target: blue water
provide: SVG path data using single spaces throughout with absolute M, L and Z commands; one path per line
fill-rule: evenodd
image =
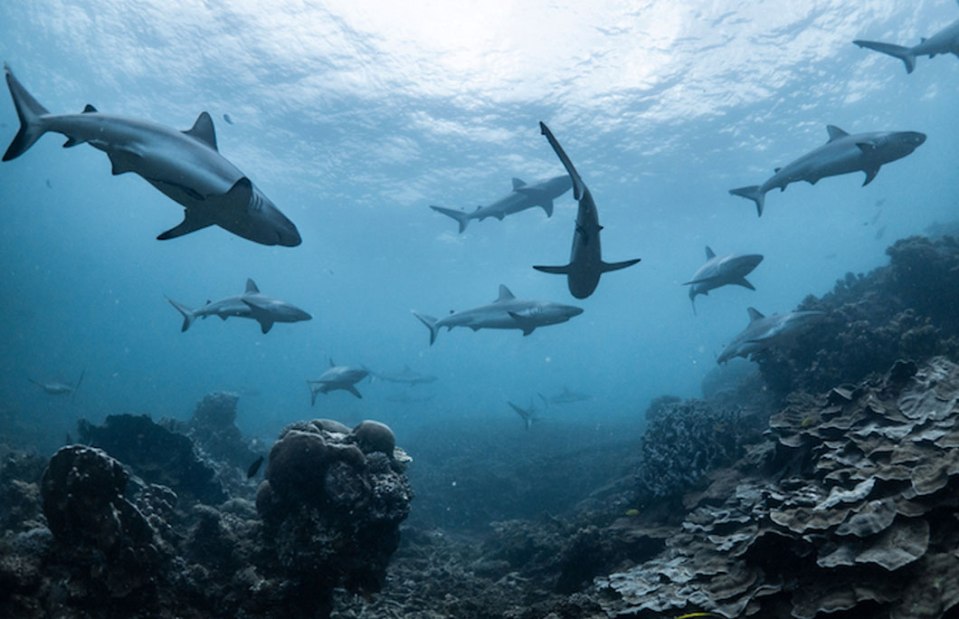
M 789 311 L 808 294 L 823 294 L 846 272 L 862 272 L 886 263 L 884 249 L 895 240 L 956 217 L 959 65 L 955 57 L 921 58 L 910 76 L 897 60 L 852 46 L 854 37 L 913 44 L 959 17 L 955 2 L 936 1 L 672 2 L 457 2 L 199 3 L 52 1 L 0 3 L 0 56 L 51 113 L 79 112 L 84 106 L 186 129 L 204 109 L 214 116 L 221 153 L 243 170 L 299 227 L 304 243 L 295 249 L 259 246 L 214 227 L 167 243 L 154 236 L 180 222 L 182 209 L 135 175 L 112 177 L 104 154 L 86 146 L 63 151 L 61 135 L 46 135 L 21 158 L 0 165 L 0 255 L 4 290 L 0 300 L 0 405 L 39 441 L 72 430 L 76 419 L 130 411 L 185 419 L 203 393 L 221 389 L 241 392 L 239 423 L 245 432 L 270 438 L 289 421 L 319 416 L 384 419 L 400 434 L 417 426 L 438 427 L 451 418 L 487 419 L 524 432 L 506 400 L 524 404 L 567 387 L 594 395 L 590 402 L 548 411 L 549 423 L 593 426 L 640 419 L 649 399 L 666 393 L 694 397 L 720 350 L 747 323 L 747 305 L 767 313 Z M 570 193 L 559 199 L 552 219 L 537 208 L 499 221 L 475 222 L 460 236 L 453 221 L 426 208 L 431 204 L 472 209 L 507 194 L 513 175 L 531 182 L 564 172 L 536 124 L 547 121 L 589 185 L 599 207 L 606 261 L 643 257 L 641 265 L 604 276 L 595 295 L 581 302 L 570 298 L 564 278 L 535 272 L 530 265 L 566 263 L 576 209 Z M 925 131 L 930 139 L 911 156 L 885 167 L 867 188 L 858 173 L 770 194 L 761 220 L 750 202 L 727 194 L 729 188 L 761 183 L 778 167 L 826 141 L 826 123 L 854 132 L 897 129 Z M 584 315 L 523 337 L 519 331 L 443 331 L 433 347 L 411 309 L 439 316 L 492 301 L 501 282 L 519 296 L 581 305 Z M 240 293 L 248 276 L 265 292 L 311 311 L 312 322 L 278 325 L 265 336 L 253 321 L 207 319 L 180 334 L 180 317 L 163 295 L 193 306 Z M 390 402 L 404 387 L 362 382 L 363 400 L 335 391 L 310 408 L 306 380 L 322 373 L 331 359 L 388 372 L 409 366 L 440 379 L 409 394 L 433 399 L 409 406 Z M 702 264 L 707 243 L 719 253 L 762 253 L 767 258 L 750 277 L 757 291 L 726 287 L 698 299 L 694 316 L 683 283 Z M 75 401 L 45 395 L 26 379 L 74 381 L 85 368 L 87 375 Z M 0 95 L 0 137 L 11 140 L 19 125 L 11 101 Z

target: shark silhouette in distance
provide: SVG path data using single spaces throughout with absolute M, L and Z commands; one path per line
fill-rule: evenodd
M 755 291 L 754 286 L 745 278 L 763 261 L 763 256 L 758 254 L 732 255 L 718 257 L 708 245 L 705 249 L 707 261 L 694 274 L 692 279 L 682 284 L 690 286 L 689 295 L 695 314 L 695 296 L 700 295 L 708 295 L 708 291 L 727 285 L 738 285 Z
M 540 129 L 563 164 L 572 182 L 574 198 L 578 201 L 578 209 L 571 250 L 570 262 L 563 266 L 533 266 L 534 269 L 547 273 L 566 275 L 570 292 L 577 300 L 589 297 L 595 290 L 603 273 L 623 269 L 640 262 L 639 258 L 615 263 L 605 263 L 602 258 L 600 233 L 603 228 L 599 223 L 597 208 L 589 189 L 585 184 L 562 147 L 545 124 L 540 121 Z
M 307 381 L 311 394 L 311 406 L 315 405 L 316 397 L 318 393 L 326 394 L 332 391 L 339 390 L 347 391 L 356 397 L 362 399 L 362 395 L 354 385 L 364 379 L 370 374 L 366 368 L 351 366 L 337 366 L 331 358 L 330 366 L 318 379 Z
M 522 408 L 511 402 L 507 403 L 520 417 L 523 420 L 525 428 L 528 432 L 534 422 L 539 421 L 538 412 L 532 404 L 526 409 Z
M 717 363 L 724 363 L 735 357 L 749 358 L 756 353 L 771 347 L 779 347 L 791 345 L 797 338 L 823 319 L 827 315 L 821 311 L 800 311 L 788 313 L 783 315 L 775 314 L 767 317 L 751 306 L 747 311 L 750 319 L 748 326 L 724 349 L 717 359 Z
M 57 381 L 43 382 L 28 378 L 29 382 L 39 387 L 46 394 L 57 396 L 70 395 L 71 399 L 75 399 L 77 391 L 83 380 L 85 374 L 85 370 L 83 370 L 75 384 L 72 385 Z
M 557 303 L 517 299 L 506 286 L 500 284 L 498 298 L 492 303 L 474 308 L 452 313 L 440 319 L 413 311 L 414 316 L 422 322 L 430 331 L 430 346 L 434 343 L 440 329 L 445 326 L 449 330 L 455 327 L 467 327 L 475 331 L 482 329 L 517 329 L 522 331 L 524 336 L 531 334 L 536 328 L 565 322 L 584 312 L 581 308 Z
M 569 177 L 564 175 L 530 185 L 517 178 L 512 178 L 513 192 L 487 206 L 480 206 L 471 212 L 435 206 L 429 206 L 435 211 L 451 217 L 458 222 L 460 234 L 465 231 L 470 221 L 474 220 L 481 221 L 487 218 L 494 217 L 499 220 L 503 220 L 507 216 L 538 206 L 542 208 L 548 217 L 552 216 L 554 205 L 554 200 L 570 189 L 571 183 Z
M 933 58 L 937 55 L 953 54 L 959 57 L 959 19 L 952 23 L 928 38 L 923 37 L 917 45 L 910 47 L 881 42 L 864 40 L 854 40 L 853 43 L 861 48 L 870 49 L 899 59 L 904 63 L 906 71 L 911 74 L 915 68 L 917 57 L 926 56 Z
M 762 184 L 731 189 L 728 193 L 752 200 L 756 205 L 758 216 L 763 215 L 765 194 L 778 187 L 782 192 L 791 183 L 805 181 L 814 185 L 822 178 L 860 171 L 865 173 L 864 186 L 869 184 L 877 175 L 882 165 L 902 158 L 910 154 L 927 139 L 925 134 L 913 131 L 891 132 L 875 132 L 850 134 L 835 126 L 827 125 L 829 139 L 826 143 L 782 167 L 774 169 L 774 174 Z
M 565 385 L 561 393 L 550 396 L 546 396 L 541 393 L 538 394 L 545 406 L 571 404 L 586 401 L 592 399 L 591 395 L 572 391 Z
M 437 380 L 436 376 L 419 373 L 411 369 L 409 365 L 405 365 L 403 369 L 399 371 L 390 373 L 378 372 L 370 371 L 370 376 L 375 380 L 380 380 L 397 383 L 404 383 L 413 386 L 431 383 Z
M 202 307 L 194 310 L 168 298 L 169 303 L 183 315 L 182 332 L 186 332 L 196 319 L 216 316 L 224 320 L 230 317 L 251 318 L 260 324 L 262 333 L 267 334 L 277 322 L 290 323 L 311 320 L 312 316 L 303 310 L 289 303 L 262 295 L 253 279 L 247 279 L 245 291 L 242 295 L 227 298 L 215 302 L 209 301 Z
M 100 113 L 90 104 L 79 114 L 54 115 L 41 105 L 14 76 L 9 66 L 4 65 L 6 78 L 21 126 L 2 159 L 8 161 L 19 157 L 48 131 L 66 135 L 65 149 L 86 143 L 106 153 L 111 162 L 113 176 L 133 171 L 185 209 L 183 222 L 156 237 L 161 240 L 176 238 L 210 226 L 216 225 L 236 235 L 264 245 L 298 246 L 302 241 L 297 228 L 240 170 L 219 153 L 212 119 L 207 112 L 201 113 L 192 128 L 183 132 L 155 123 Z

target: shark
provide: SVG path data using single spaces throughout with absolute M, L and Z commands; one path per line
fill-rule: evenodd
M 691 280 L 681 284 L 690 286 L 689 295 L 695 314 L 695 297 L 700 294 L 707 295 L 709 291 L 726 285 L 738 285 L 754 291 L 754 286 L 745 278 L 763 261 L 763 256 L 758 254 L 750 254 L 738 255 L 734 254 L 718 257 L 710 247 L 706 246 L 705 251 L 707 261 L 694 274 Z
M 533 423 L 539 420 L 538 412 L 532 404 L 527 408 L 525 409 L 513 403 L 508 401 L 508 405 L 520 416 L 524 423 L 526 431 L 530 430 Z
M 507 216 L 538 206 L 542 208 L 548 217 L 552 216 L 554 208 L 554 200 L 570 189 L 571 185 L 570 177 L 563 175 L 529 185 L 519 178 L 512 178 L 512 185 L 513 189 L 511 193 L 486 206 L 478 206 L 474 211 L 470 212 L 431 205 L 430 208 L 457 221 L 460 234 L 465 231 L 470 221 L 474 220 L 481 221 L 487 218 L 494 217 L 501 221 Z
M 180 332 L 186 332 L 196 319 L 217 316 L 223 320 L 232 317 L 251 318 L 260 324 L 262 333 L 267 334 L 277 322 L 290 323 L 311 320 L 312 316 L 305 311 L 289 303 L 263 295 L 253 279 L 247 279 L 245 290 L 242 295 L 230 297 L 215 302 L 209 301 L 203 306 L 197 309 L 191 309 L 186 306 L 168 298 L 169 303 L 184 317 Z
M 19 130 L 2 158 L 5 163 L 23 154 L 43 135 L 50 132 L 66 135 L 65 149 L 85 143 L 106 153 L 112 165 L 112 175 L 134 172 L 185 209 L 182 223 L 158 235 L 159 240 L 173 239 L 215 225 L 243 238 L 265 245 L 296 246 L 302 242 L 297 228 L 249 178 L 219 152 L 212 117 L 203 111 L 189 130 L 180 131 L 152 122 L 101 113 L 89 103 L 80 114 L 52 114 L 33 97 L 14 75 L 9 66 L 4 64 L 5 76 L 20 123 Z
M 536 328 L 565 322 L 582 313 L 582 308 L 558 303 L 517 299 L 507 286 L 500 284 L 498 298 L 489 304 L 470 309 L 452 313 L 440 319 L 412 311 L 413 315 L 430 330 L 430 345 L 434 344 L 440 329 L 445 326 L 449 330 L 455 327 L 467 327 L 475 331 L 482 329 L 519 329 L 525 337 L 534 332 Z
M 430 383 L 437 380 L 436 376 L 418 373 L 410 368 L 409 365 L 405 365 L 403 369 L 399 371 L 391 373 L 374 372 L 370 370 L 370 374 L 373 379 L 397 383 L 404 383 L 413 386 Z
M 338 390 L 348 391 L 356 397 L 362 399 L 362 395 L 354 385 L 365 378 L 370 374 L 367 369 L 360 367 L 336 365 L 330 358 L 330 366 L 318 379 L 307 381 L 311 394 L 311 406 L 315 405 L 317 393 L 327 394 L 331 391 Z
M 79 387 L 83 380 L 85 373 L 84 369 L 75 383 L 71 385 L 63 382 L 55 381 L 43 382 L 28 378 L 28 381 L 42 389 L 47 394 L 56 396 L 69 395 L 74 398 Z
M 823 311 L 798 311 L 781 315 L 777 314 L 766 316 L 751 306 L 747 310 L 750 321 L 746 328 L 735 337 L 731 343 L 726 346 L 717 359 L 718 363 L 722 364 L 735 357 L 749 358 L 756 353 L 771 347 L 787 346 L 793 343 L 797 337 L 819 322 L 827 315 Z
M 904 63 L 907 74 L 911 74 L 915 68 L 917 57 L 926 56 L 933 58 L 937 55 L 953 54 L 959 57 L 959 19 L 927 38 L 923 37 L 917 45 L 910 47 L 881 42 L 865 40 L 854 40 L 853 43 L 861 48 L 870 49 L 899 59 Z
M 728 193 L 752 200 L 756 205 L 758 216 L 763 215 L 765 194 L 776 187 L 784 191 L 789 184 L 804 181 L 814 185 L 822 178 L 860 171 L 865 173 L 864 186 L 869 184 L 877 175 L 882 165 L 902 158 L 910 154 L 926 140 L 926 134 L 913 131 L 891 131 L 851 134 L 833 125 L 827 125 L 828 139 L 826 143 L 782 167 L 774 169 L 774 174 L 762 184 L 731 189 Z
M 558 395 L 546 396 L 540 393 L 539 396 L 546 406 L 555 405 L 571 404 L 589 400 L 593 397 L 589 394 L 579 393 L 572 391 L 565 385 L 563 389 Z
M 640 262 L 639 258 L 619 262 L 609 263 L 602 260 L 600 232 L 603 228 L 599 223 L 597 208 L 591 193 L 560 144 L 546 125 L 540 121 L 541 131 L 566 169 L 572 182 L 574 198 L 579 201 L 569 264 L 562 266 L 536 266 L 532 268 L 546 273 L 566 275 L 569 291 L 577 300 L 589 297 L 597 288 L 601 274 L 626 268 Z

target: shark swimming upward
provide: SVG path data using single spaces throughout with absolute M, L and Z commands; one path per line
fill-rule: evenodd
M 853 43 L 861 48 L 871 49 L 899 59 L 904 63 L 907 73 L 912 73 L 915 67 L 917 57 L 926 56 L 933 58 L 937 55 L 944 55 L 951 54 L 959 56 L 959 19 L 927 38 L 923 37 L 918 45 L 910 47 L 881 42 L 864 40 L 854 40 Z
M 440 319 L 414 312 L 414 316 L 430 329 L 430 346 L 434 343 L 440 329 L 445 326 L 449 331 L 454 327 L 467 327 L 475 331 L 482 329 L 517 329 L 522 331 L 524 336 L 531 334 L 538 327 L 562 323 L 584 312 L 581 308 L 557 303 L 516 299 L 512 292 L 504 285 L 500 285 L 498 298 L 492 303 L 474 308 L 453 313 Z
M 708 291 L 727 285 L 738 285 L 754 291 L 753 285 L 744 277 L 755 269 L 763 259 L 762 255 L 756 254 L 717 256 L 709 246 L 705 247 L 707 262 L 696 271 L 691 280 L 681 284 L 690 286 L 689 295 L 695 314 L 695 296 L 700 295 L 708 295 Z
M 724 363 L 735 357 L 749 358 L 756 353 L 771 347 L 787 346 L 793 343 L 795 339 L 824 318 L 826 314 L 821 311 L 798 311 L 782 315 L 776 314 L 766 316 L 751 306 L 748 310 L 750 321 L 746 328 L 731 341 L 717 358 L 717 363 Z
M 540 122 L 541 131 L 566 169 L 573 185 L 574 198 L 578 201 L 578 208 L 569 263 L 563 266 L 533 266 L 534 269 L 547 273 L 566 275 L 569 291 L 577 300 L 589 297 L 595 290 L 603 273 L 623 269 L 638 263 L 641 259 L 634 259 L 613 263 L 603 262 L 601 250 L 600 232 L 603 228 L 599 223 L 597 208 L 589 189 L 585 184 L 562 147 L 545 124 Z
M 201 113 L 192 128 L 182 132 L 155 123 L 100 113 L 90 104 L 79 114 L 54 115 L 41 105 L 14 76 L 9 66 L 4 65 L 6 78 L 21 126 L 2 159 L 8 161 L 19 157 L 47 131 L 66 135 L 65 149 L 86 143 L 106 153 L 111 162 L 113 175 L 132 172 L 142 177 L 165 195 L 185 208 L 182 223 L 157 236 L 160 241 L 175 238 L 215 225 L 236 235 L 264 245 L 298 246 L 302 241 L 297 228 L 241 171 L 219 153 L 212 119 L 207 112 Z
M 902 158 L 910 154 L 926 140 L 925 134 L 911 131 L 895 132 L 875 132 L 850 134 L 835 126 L 827 125 L 828 142 L 780 168 L 776 168 L 773 175 L 762 184 L 732 189 L 728 193 L 752 200 L 756 205 L 758 216 L 763 215 L 765 194 L 772 189 L 779 188 L 782 192 L 791 183 L 805 181 L 814 185 L 822 178 L 860 171 L 865 173 L 864 186 L 869 184 L 878 173 L 882 165 Z
M 251 318 L 260 324 L 262 333 L 268 333 L 276 322 L 288 323 L 311 320 L 312 316 L 303 310 L 288 303 L 262 295 L 253 279 L 247 279 L 245 291 L 242 295 L 231 297 L 214 302 L 208 301 L 204 306 L 194 310 L 168 298 L 168 302 L 183 315 L 182 332 L 187 331 L 195 319 L 216 316 L 224 320 L 230 317 Z
M 527 209 L 539 206 L 543 209 L 548 217 L 552 216 L 554 205 L 554 200 L 570 189 L 571 183 L 569 177 L 564 175 L 530 185 L 517 178 L 512 179 L 513 191 L 506 196 L 487 206 L 477 207 L 474 211 L 470 212 L 436 206 L 429 206 L 433 210 L 450 217 L 458 222 L 460 234 L 465 231 L 470 221 L 474 220 L 481 221 L 492 216 L 501 221 L 505 216 L 514 214 Z

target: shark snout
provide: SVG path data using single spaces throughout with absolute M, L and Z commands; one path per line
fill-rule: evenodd
M 563 306 L 563 313 L 570 318 L 577 316 L 583 313 L 584 310 L 582 308 L 573 306 Z

